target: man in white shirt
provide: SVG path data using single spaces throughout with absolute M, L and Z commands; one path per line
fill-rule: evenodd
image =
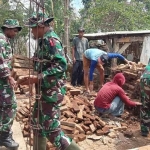
M 30 37 L 28 39 L 26 43 L 27 52 L 27 56 L 28 58 L 32 58 L 34 55 L 34 53 L 37 48 L 37 41 L 35 40 L 33 35 L 31 34 L 33 33 L 30 33 Z

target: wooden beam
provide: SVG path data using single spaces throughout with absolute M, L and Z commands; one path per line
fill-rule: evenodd
M 125 48 L 129 48 L 127 47 L 132 43 L 126 43 L 116 52 L 121 54 L 127 49 Z
M 119 49 L 119 43 L 117 43 L 118 38 L 114 38 L 113 41 L 113 52 L 117 52 Z M 113 68 L 117 66 L 117 58 L 113 58 L 111 62 L 111 67 Z
M 113 46 L 114 52 L 117 52 L 119 49 L 119 43 L 117 43 L 118 39 L 119 38 L 114 38 L 114 45 Z
M 107 46 L 108 44 L 109 51 L 107 52 L 113 52 L 113 48 L 109 38 L 107 36 L 106 41 Z
M 143 42 L 144 38 L 145 37 L 121 37 L 123 38 L 119 38 L 117 41 L 117 43 L 124 43 L 137 42 Z

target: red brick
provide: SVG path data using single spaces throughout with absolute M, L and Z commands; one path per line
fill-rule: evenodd
M 92 122 L 90 121 L 84 121 L 84 125 L 88 125 L 87 126 L 92 124 Z
M 90 128 L 84 125 L 81 126 L 82 128 L 85 132 L 90 131 Z
M 99 130 L 97 130 L 96 133 L 97 136 L 101 136 L 105 134 L 104 133 L 101 129 Z
M 30 133 L 24 130 L 23 131 L 23 136 L 25 137 L 29 137 L 30 135 Z
M 74 112 L 79 112 L 80 110 L 80 109 L 77 103 L 73 101 L 72 104 L 72 108 Z
M 92 132 L 94 132 L 96 129 L 94 125 L 92 124 L 89 126 Z
M 79 106 L 80 110 L 77 114 L 77 119 L 79 120 L 83 120 L 83 115 L 84 105 L 80 105 L 82 106 Z
M 79 141 L 82 141 L 86 139 L 86 135 L 84 134 L 79 134 L 78 137 Z
M 70 90 L 70 94 L 73 95 L 78 95 L 82 92 L 78 89 L 72 89 L 74 90 Z
M 65 117 L 70 118 L 76 118 L 76 117 L 72 112 L 68 110 L 69 111 L 64 111 L 63 113 Z
M 104 133 L 104 134 L 108 134 L 110 131 L 108 127 L 103 127 L 102 130 Z
M 85 131 L 83 129 L 81 124 L 81 126 L 78 124 L 76 124 L 76 128 L 79 132 L 80 133 L 85 133 Z
M 61 125 L 68 126 L 74 128 L 75 128 L 75 123 L 71 122 L 63 121 L 61 121 Z

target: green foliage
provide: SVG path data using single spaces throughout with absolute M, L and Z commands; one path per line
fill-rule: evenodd
M 64 13 L 64 1 L 60 0 L 45 0 L 45 10 L 48 15 L 49 13 L 49 16 L 53 16 L 55 19 L 55 24 L 54 29 L 57 34 L 62 37 L 62 36 L 64 33 L 64 16 L 65 18 Z M 71 10 L 68 10 L 67 15 L 68 13 L 68 18 L 70 14 L 70 12 Z
M 146 3 L 141 3 L 132 0 L 132 3 L 128 4 L 123 1 L 118 2 L 118 0 L 96 0 L 88 5 L 90 5 L 90 7 L 88 9 L 84 8 L 85 9 L 81 11 L 87 11 L 86 16 L 87 17 L 80 15 L 82 16 L 81 19 L 85 21 L 85 27 L 88 31 L 89 32 L 97 32 L 98 30 L 105 31 L 133 30 L 142 30 L 149 29 L 150 27 L 150 20 L 149 11 L 145 9 L 146 7 Z M 80 13 L 83 14 L 83 12 Z
M 17 6 L 16 7 L 12 7 L 10 4 L 9 2 L 8 4 L 8 0 L 3 0 L 2 6 L 0 6 L 0 25 L 1 27 L 5 19 L 18 19 L 19 22 L 21 26 L 24 26 L 24 15 L 23 15 L 25 12 L 21 5 L 19 3 L 15 3 L 15 2 L 13 3 Z M 21 33 L 20 31 L 20 35 L 22 36 L 26 36 L 27 32 L 27 29 L 25 28 L 24 27 Z
M 92 0 L 82 0 L 82 2 L 85 7 L 85 8 L 89 8 L 90 5 L 89 5 L 91 1 Z

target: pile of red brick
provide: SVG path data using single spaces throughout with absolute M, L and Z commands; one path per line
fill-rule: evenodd
M 133 65 L 124 65 L 122 64 L 118 66 L 117 67 L 112 69 L 112 72 L 110 78 L 108 80 L 109 82 L 112 77 L 113 79 L 113 76 L 117 73 L 122 72 L 124 75 L 126 79 L 126 82 L 123 87 L 124 89 L 127 93 L 130 98 L 137 100 L 140 98 L 140 77 L 143 71 L 144 71 L 145 65 L 141 64 L 143 63 L 137 63 L 139 64 L 134 63 Z
M 33 71 L 33 61 L 28 58 L 24 56 L 16 55 L 14 55 L 12 59 L 12 65 L 11 63 L 13 70 L 12 68 L 11 76 L 16 80 L 14 81 L 19 81 L 19 79 L 20 79 L 24 76 L 31 74 L 32 75 L 36 75 L 36 72 Z M 23 93 L 29 92 L 29 86 L 27 85 L 19 85 L 19 88 L 22 94 Z
M 119 126 L 111 125 L 106 124 L 96 113 L 95 113 L 93 105 L 93 101 L 96 95 L 97 94 L 93 94 L 88 97 L 88 98 L 82 95 L 81 96 L 82 91 L 73 87 L 69 85 L 66 85 L 67 91 L 67 92 L 62 103 L 61 112 L 61 127 L 65 134 L 72 138 L 77 142 L 79 142 L 85 140 L 87 135 L 90 135 L 95 134 L 98 136 L 104 135 L 109 133 L 109 130 L 113 128 L 115 131 L 126 130 L 127 128 L 128 127 L 123 124 Z M 30 100 L 30 104 L 29 106 L 29 102 L 24 102 L 18 111 L 16 116 L 16 120 L 20 122 L 22 129 L 23 137 L 28 138 L 27 142 L 31 147 L 33 144 L 33 132 L 31 128 L 30 118 L 34 100 Z M 51 149 L 51 150 L 56 148 L 49 142 L 47 144 L 47 150 Z M 112 136 L 112 133 L 109 135 Z

